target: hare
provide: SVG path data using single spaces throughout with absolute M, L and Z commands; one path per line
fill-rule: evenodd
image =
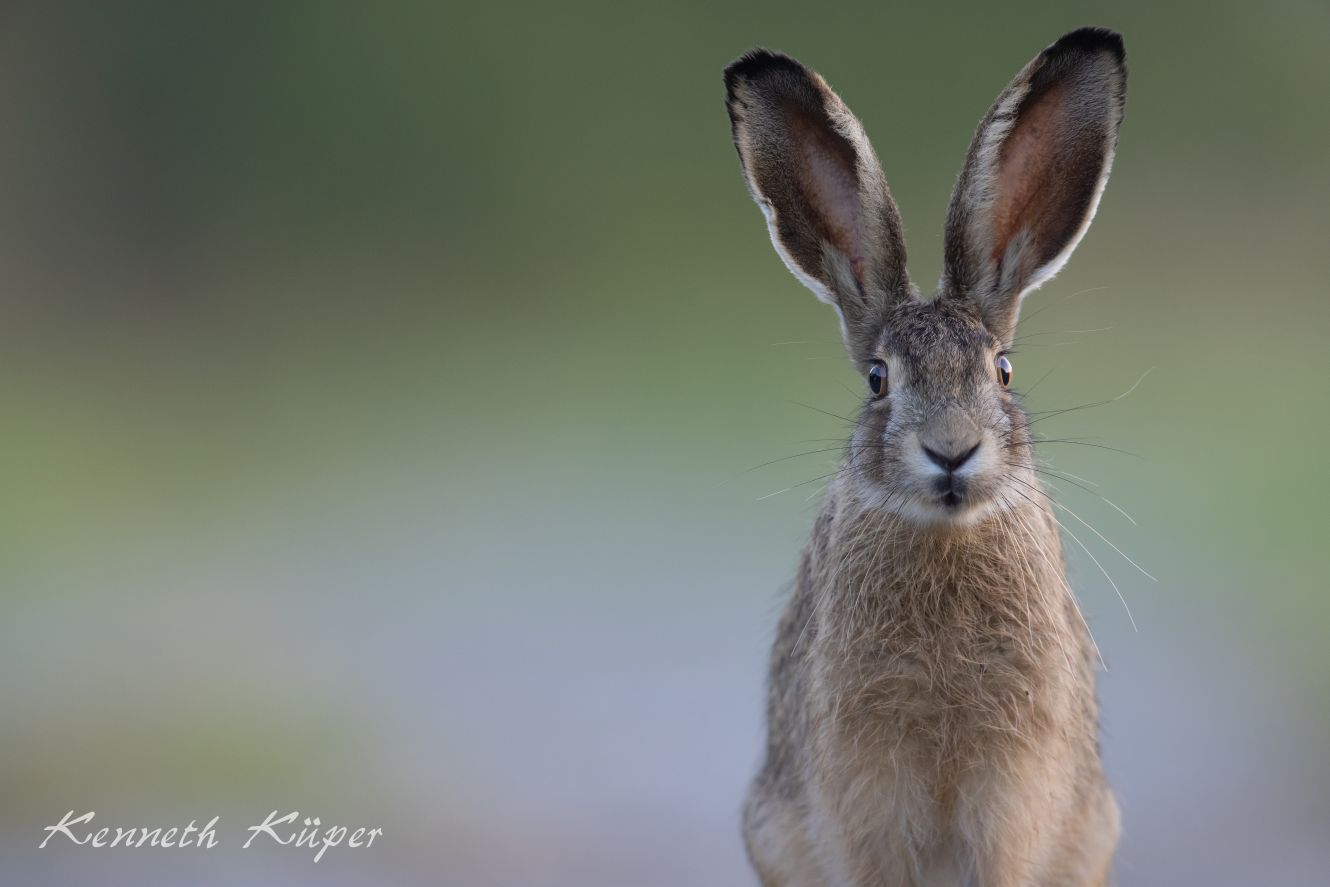
M 900 217 L 862 125 L 818 74 L 785 55 L 758 48 L 724 71 L 733 136 L 748 187 L 764 214 L 774 247 L 796 278 L 837 310 L 848 355 L 865 376 L 865 403 L 799 566 L 770 660 L 767 753 L 744 804 L 743 829 L 749 857 L 765 887 L 865 885 L 1100 885 L 1106 883 L 1119 831 L 1119 810 L 1100 768 L 1093 642 L 1067 583 L 1057 523 L 1035 474 L 1029 420 L 1011 391 L 1010 348 L 1022 297 L 1060 270 L 1094 216 L 1113 160 L 1125 97 L 1124 46 L 1117 33 L 1090 27 L 1067 34 L 1032 59 L 1002 91 L 978 127 L 946 213 L 943 273 L 936 298 L 925 302 L 909 280 Z

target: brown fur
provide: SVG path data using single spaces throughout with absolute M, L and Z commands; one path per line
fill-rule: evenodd
M 948 214 L 947 271 L 938 300 L 923 302 L 907 281 L 899 219 L 862 128 L 822 79 L 787 57 L 755 51 L 726 70 L 735 140 L 752 193 L 764 210 L 778 251 L 799 277 L 840 311 L 847 346 L 856 363 L 885 367 L 888 390 L 867 399 L 848 446 L 846 463 L 828 491 L 779 628 L 770 663 L 767 753 L 744 806 L 744 831 L 750 857 L 765 887 L 944 884 L 1021 885 L 1098 885 L 1105 884 L 1118 834 L 1118 809 L 1102 775 L 1097 741 L 1096 652 L 1065 576 L 1058 526 L 1035 474 L 1026 414 L 994 374 L 994 362 L 1009 344 L 1022 294 L 1055 272 L 1085 230 L 1112 160 L 1124 81 L 1120 38 L 1087 28 L 1062 38 L 1023 69 L 982 122 Z
M 830 494 L 806 552 L 773 649 L 767 762 L 752 788 L 745 815 L 749 848 L 765 884 L 778 885 L 792 849 L 803 847 L 793 867 L 819 875 L 788 884 L 924 884 L 940 870 L 964 878 L 983 871 L 985 884 L 1101 884 L 1116 837 L 1117 811 L 1099 772 L 1093 683 L 1096 658 L 1073 598 L 1065 583 L 1058 534 L 1046 505 L 1026 503 L 966 528 L 925 527 L 862 503 L 842 484 Z M 803 836 L 828 830 L 813 821 L 828 811 L 837 826 L 821 847 Z

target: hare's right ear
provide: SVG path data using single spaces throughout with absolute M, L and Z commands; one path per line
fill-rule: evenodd
M 854 357 L 863 357 L 885 308 L 912 293 L 905 267 L 905 251 L 899 216 L 878 162 L 860 123 L 818 74 L 783 54 L 757 49 L 732 63 L 724 72 L 733 137 L 750 191 L 765 215 L 774 246 L 793 274 L 822 300 L 838 308 L 846 341 Z

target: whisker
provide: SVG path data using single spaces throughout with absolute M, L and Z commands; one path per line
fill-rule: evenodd
M 1081 609 L 1078 601 L 1066 581 L 1065 577 L 1061 571 L 1057 570 L 1055 566 L 1048 560 L 1047 556 L 1040 550 L 1040 556 L 1044 559 L 1046 564 L 1059 579 L 1060 583 L 1066 592 L 1086 630 L 1100 663 L 1100 664 L 1106 674 L 1109 670 L 1091 629 Z M 1027 496 L 1016 489 L 1012 489 L 1011 491 L 1022 497 L 1034 507 L 1038 508 L 1037 504 Z M 1006 475 L 1010 480 L 1019 480 L 1012 475 Z M 1055 515 L 1050 515 L 1054 521 L 1059 523 Z M 1047 494 L 1044 494 L 1047 499 Z
M 1044 373 L 1037 381 L 1028 388 L 1022 390 L 1021 392 L 1022 396 L 1027 396 L 1034 390 L 1053 373 L 1055 368 L 1053 368 Z
M 1039 439 L 1032 442 L 1041 446 L 1045 444 L 1066 444 L 1092 447 L 1122 454 L 1144 461 L 1145 457 L 1133 452 L 1110 446 L 1068 438 L 1060 438 L 1056 439 Z M 1019 445 L 1015 443 L 1005 445 L 1009 449 Z
M 1031 332 L 1015 338 L 1011 341 L 1014 344 L 1033 338 L 1046 336 L 1074 334 L 1084 334 L 1110 331 L 1115 328 L 1109 325 L 1109 327 L 1077 329 L 1054 331 Z
M 1158 582 L 1158 579 L 1143 568 L 1127 555 L 1115 544 L 1094 527 L 1080 517 L 1068 507 L 1053 500 L 1049 500 L 1057 507 L 1068 513 L 1075 519 L 1093 532 L 1124 559 L 1141 573 L 1152 581 Z
M 1038 474 L 1056 478 L 1079 488 L 1093 495 L 1114 509 L 1133 525 L 1138 525 L 1136 520 L 1127 512 L 1111 500 L 1095 490 L 1079 482 L 1083 480 L 1087 484 L 1093 484 L 1093 482 L 1066 472 L 1055 471 L 1046 467 L 1030 466 L 1032 470 Z
M 786 401 L 788 403 L 805 408 L 842 421 L 847 422 L 856 427 L 863 427 L 864 422 L 836 414 L 820 408 L 797 401 Z
M 842 451 L 845 447 L 829 447 L 820 449 L 802 452 L 764 462 L 745 470 L 742 474 L 747 474 L 765 467 L 794 459 L 817 454 Z
M 1112 400 L 1099 400 L 1101 401 L 1088 402 L 1071 407 L 1029 412 L 1029 416 L 1037 417 L 1018 427 L 1024 429 L 1042 421 L 1069 413 L 1105 406 L 1113 402 Z
M 1113 398 L 1111 402 L 1120 401 L 1135 391 L 1140 385 L 1157 367 L 1151 365 L 1137 380 L 1133 385 L 1121 394 Z
M 1040 466 L 1039 469 L 1050 471 L 1056 471 L 1058 475 L 1073 479 L 1092 487 L 1099 488 L 1099 484 L 1087 478 L 1080 476 L 1061 468 L 1054 469 L 1049 466 Z
M 1065 571 L 1052 563 L 1047 554 L 1041 549 L 1035 549 L 1048 568 L 1057 579 L 1071 603 L 1086 631 L 1101 667 L 1106 674 L 1109 670 L 1093 632 L 1080 606 L 1078 599 L 1066 580 Z M 1022 517 L 1017 517 L 1021 524 L 1029 531 L 1029 523 Z M 1033 501 L 1021 494 L 1019 490 L 1011 490 L 1033 504 Z M 1059 638 L 1059 644 L 1066 658 L 1065 644 Z M 1067 667 L 1071 668 L 1069 658 Z
M 804 636 L 816 613 L 816 608 L 810 606 L 810 611 L 809 616 L 804 625 L 791 650 L 791 657 L 798 651 Z
M 1028 415 L 1038 417 L 1027 422 L 1019 428 L 1024 429 L 1046 419 L 1072 412 L 1104 406 L 1117 402 L 1132 394 L 1156 367 L 1150 367 L 1129 388 L 1117 396 L 1110 398 L 1069 407 L 1044 411 L 1031 411 Z
M 1107 571 L 1084 543 L 1064 524 L 1053 515 L 1053 519 L 1077 544 L 1090 558 L 1106 579 L 1114 590 L 1125 610 L 1134 631 L 1139 631 L 1130 609 L 1121 591 Z
M 758 497 L 754 500 L 759 502 L 793 490 L 837 475 L 841 473 L 841 469 L 803 482 L 794 484 L 779 490 Z
M 798 488 L 834 477 L 841 476 L 852 470 L 857 469 L 853 452 L 846 463 L 835 471 L 798 483 L 759 497 L 755 500 L 759 502 Z
M 1027 324 L 1033 319 L 1051 308 L 1061 305 L 1070 300 L 1077 297 L 1094 292 L 1108 289 L 1108 286 L 1100 286 L 1086 289 L 1073 293 L 1058 300 L 1042 307 L 1026 315 L 1023 321 Z

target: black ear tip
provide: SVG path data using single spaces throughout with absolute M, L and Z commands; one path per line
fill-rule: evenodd
M 1065 34 L 1046 50 L 1046 54 L 1060 54 L 1077 51 L 1086 53 L 1109 52 L 1119 64 L 1125 62 L 1125 48 L 1122 36 L 1117 32 L 1103 27 L 1084 27 Z
M 758 47 L 749 51 L 728 65 L 724 70 L 724 80 L 728 91 L 732 94 L 736 85 L 742 80 L 756 80 L 776 72 L 787 72 L 804 74 L 806 69 L 794 59 L 780 52 Z

